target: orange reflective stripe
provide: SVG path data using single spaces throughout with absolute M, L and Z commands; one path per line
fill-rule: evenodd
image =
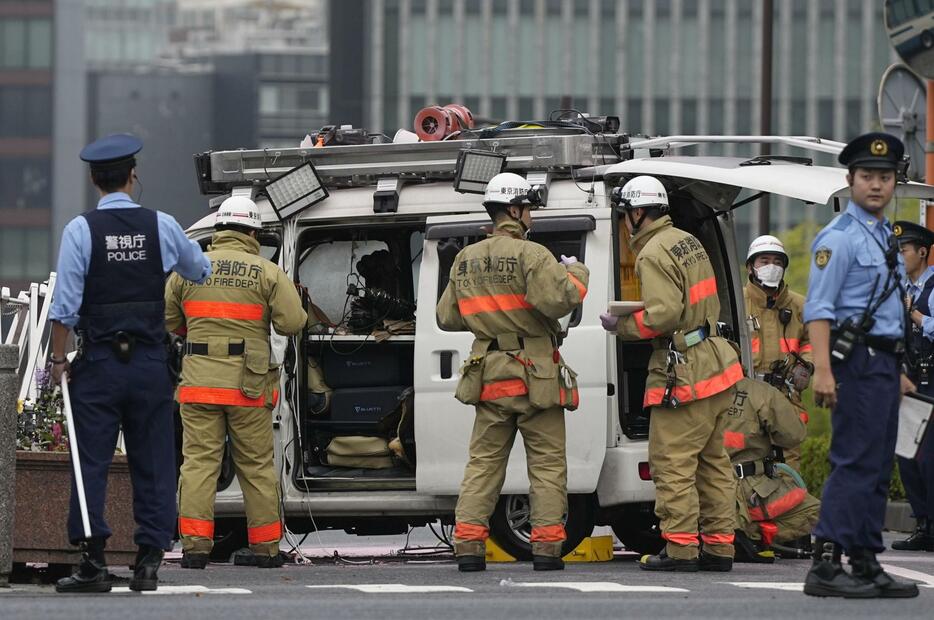
M 661 335 L 661 334 L 644 325 L 644 318 L 645 310 L 639 310 L 632 315 L 634 319 L 641 338 L 648 339 Z
M 190 300 L 183 302 L 184 312 L 187 318 L 211 318 L 245 320 L 262 320 L 265 307 L 261 304 L 247 304 L 232 302 L 208 301 L 200 301 Z
M 699 542 L 697 533 L 666 533 L 662 532 L 662 538 L 676 544 L 683 545 L 697 545 Z
M 558 524 L 556 525 L 550 525 L 533 527 L 531 531 L 530 542 L 558 542 L 566 540 L 567 537 L 564 524 Z
M 179 517 L 179 533 L 184 536 L 195 536 L 213 539 L 214 531 L 214 521 L 182 517 Z
M 806 490 L 800 487 L 797 487 L 770 503 L 767 503 L 765 507 L 759 506 L 748 509 L 749 518 L 754 521 L 763 521 L 775 518 L 787 512 L 801 503 L 805 500 L 807 494 Z
M 756 354 L 760 352 L 760 339 L 758 338 L 752 338 L 751 341 L 751 349 L 753 354 Z
M 724 431 L 724 445 L 726 448 L 739 450 L 745 448 L 745 433 L 729 431 Z
M 798 353 L 800 348 L 799 339 L 795 338 L 782 338 L 780 342 L 780 349 L 782 353 Z
M 579 392 L 576 388 L 571 391 L 572 406 L 576 408 L 579 406 Z M 566 391 L 563 387 L 559 387 L 559 399 L 563 404 L 566 399 Z
M 279 397 L 279 391 L 278 389 L 274 389 L 272 395 L 272 406 L 275 407 L 278 401 Z
M 467 541 L 485 541 L 489 536 L 489 529 L 484 526 L 474 524 L 458 522 L 455 527 L 454 534 L 455 539 Z
M 500 398 L 509 397 L 521 396 L 528 393 L 528 389 L 525 383 L 522 379 L 510 379 L 489 383 L 484 385 L 480 397 L 481 401 L 495 400 Z
M 799 413 L 799 417 L 804 424 L 807 425 L 809 421 L 809 416 L 807 412 L 803 410 L 802 409 Z
M 766 545 L 771 545 L 775 536 L 778 532 L 778 528 L 776 524 L 770 521 L 763 521 L 759 523 L 759 527 L 762 537 L 762 542 Z
M 737 362 L 727 368 L 724 372 L 704 380 L 697 382 L 694 386 L 693 393 L 690 386 L 678 386 L 673 389 L 672 395 L 683 403 L 692 400 L 698 400 L 712 396 L 725 390 L 743 378 L 743 367 Z M 646 389 L 644 400 L 644 406 L 651 406 L 660 404 L 664 395 L 665 387 Z
M 568 273 L 568 277 L 578 290 L 580 296 L 580 300 L 583 301 L 587 293 L 587 289 L 581 281 L 571 273 Z
M 697 283 L 690 287 L 689 292 L 689 301 L 691 305 L 695 304 L 708 297 L 717 295 L 716 281 L 715 277 L 711 277 Z
M 266 402 L 265 395 L 257 398 L 249 398 L 236 388 L 220 388 L 185 386 L 179 388 L 177 399 L 179 403 L 189 403 L 206 404 L 229 405 L 249 407 L 264 407 Z
M 281 537 L 281 523 L 278 521 L 262 526 L 248 528 L 248 540 L 250 544 L 254 544 L 272 542 L 278 541 Z
M 801 354 L 810 353 L 814 350 L 813 349 L 811 344 L 807 344 L 801 347 L 799 353 Z
M 461 316 L 467 316 L 479 313 L 488 312 L 509 311 L 523 309 L 530 309 L 534 307 L 526 301 L 524 295 L 518 294 L 501 294 L 497 295 L 477 296 L 457 300 Z
M 734 533 L 714 534 L 708 534 L 702 533 L 701 536 L 702 541 L 707 544 L 732 544 L 734 541 Z

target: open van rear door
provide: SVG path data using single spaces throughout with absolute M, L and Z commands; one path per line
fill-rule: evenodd
M 419 281 L 415 353 L 415 430 L 418 455 L 416 486 L 420 493 L 457 494 L 462 477 L 474 418 L 474 410 L 453 399 L 459 367 L 467 357 L 473 340 L 472 333 L 443 331 L 438 325 L 435 314 L 436 303 L 444 287 L 455 255 L 464 246 L 485 236 L 490 223 L 486 217 L 475 214 L 428 218 Z M 595 490 L 607 443 L 607 337 L 597 319 L 607 300 L 611 241 L 607 221 L 599 221 L 591 210 L 576 209 L 556 210 L 534 219 L 533 236 L 547 247 L 577 254 L 591 269 L 590 293 L 572 317 L 569 333 L 561 350 L 569 365 L 578 372 L 581 407 L 566 416 L 569 473 L 568 484 L 570 493 L 590 493 Z M 518 439 L 511 454 L 503 493 L 525 494 L 529 490 L 523 443 Z M 609 209 L 600 209 L 604 217 L 609 220 Z

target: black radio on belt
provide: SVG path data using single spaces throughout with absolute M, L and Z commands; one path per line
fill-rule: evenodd
M 841 362 L 845 362 L 850 356 L 855 345 L 862 340 L 875 324 L 875 319 L 869 316 L 864 315 L 858 323 L 853 319 L 847 319 L 837 330 L 833 338 L 833 343 L 831 347 L 831 357 L 835 360 Z

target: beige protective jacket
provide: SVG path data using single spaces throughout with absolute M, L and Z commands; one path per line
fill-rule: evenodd
M 770 296 L 760 286 L 748 281 L 744 288 L 745 307 L 749 317 L 753 319 L 753 330 L 750 335 L 756 374 L 770 372 L 772 363 L 778 360 L 784 360 L 789 353 L 797 353 L 807 362 L 812 362 L 812 349 L 803 316 L 804 297 L 788 288 L 786 284 L 782 282 L 776 295 Z M 780 314 L 784 308 L 790 311 L 788 325 L 781 325 Z
M 437 305 L 437 319 L 442 328 L 450 330 L 470 330 L 476 337 L 470 358 L 462 368 L 457 397 L 467 404 L 504 399 L 529 398 L 521 403 L 506 400 L 502 404 L 524 406 L 540 409 L 561 405 L 576 408 L 577 392 L 573 372 L 563 366 L 557 351 L 556 338 L 560 329 L 558 320 L 581 303 L 587 291 L 589 270 L 580 262 L 565 266 L 557 261 L 546 247 L 523 239 L 519 223 L 508 221 L 499 224 L 490 236 L 459 251 L 451 268 L 449 282 Z
M 211 248 L 206 254 L 212 262 L 212 275 L 201 284 L 189 282 L 174 274 L 168 279 L 165 297 L 167 330 L 187 333 L 187 347 L 196 349 L 185 356 L 177 397 L 179 402 L 247 406 L 270 406 L 275 400 L 279 369 L 272 369 L 270 363 L 270 324 L 282 335 L 294 335 L 304 327 L 307 318 L 294 284 L 279 267 L 259 256 L 259 242 L 250 236 L 233 231 L 222 231 L 213 235 Z
M 743 371 L 734 350 L 727 341 L 714 334 L 721 310 L 715 277 L 708 254 L 700 242 L 690 234 L 674 227 L 669 216 L 663 216 L 657 220 L 647 223 L 632 237 L 631 244 L 636 256 L 635 270 L 643 292 L 644 309 L 620 319 L 617 328 L 617 335 L 624 340 L 652 339 L 654 350 L 649 363 L 649 372 L 644 399 L 644 407 L 662 404 L 666 386 L 670 342 L 683 356 L 672 366 L 677 379 L 671 394 L 680 403 L 702 399 L 725 391 L 743 377 Z M 684 334 L 701 327 L 707 328 L 708 337 L 694 346 L 686 346 Z

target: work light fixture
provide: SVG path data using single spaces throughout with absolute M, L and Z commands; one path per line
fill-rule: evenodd
M 329 195 L 311 162 L 305 162 L 280 176 L 267 184 L 265 188 L 271 204 L 280 220 L 284 220 L 304 209 L 325 199 Z
M 506 163 L 506 158 L 505 154 L 490 151 L 470 150 L 466 149 L 460 151 L 456 164 L 454 184 L 455 191 L 462 193 L 472 193 L 483 194 L 489 181 L 504 170 Z

